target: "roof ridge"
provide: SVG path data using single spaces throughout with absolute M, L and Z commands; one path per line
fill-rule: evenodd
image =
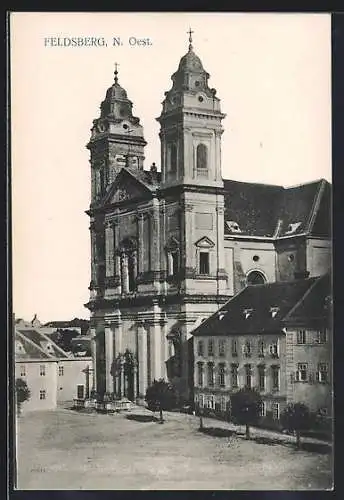
M 321 178 L 310 181 L 304 182 L 297 184 L 284 187 L 285 190 L 301 187 L 306 186 L 313 184 L 315 184 L 323 182 L 323 181 L 327 182 L 329 182 L 325 180 L 327 179 Z
M 305 292 L 302 296 L 297 302 L 289 311 L 285 316 L 284 315 L 283 321 L 287 319 L 297 308 L 301 303 L 309 294 L 313 289 L 317 283 L 321 280 L 322 276 L 315 278 L 315 280 Z
M 69 359 L 69 358 L 66 352 L 61 348 L 51 339 L 46 335 L 39 331 L 35 330 L 36 331 L 47 341 L 50 343 L 67 358 Z
M 56 358 L 45 351 L 38 345 L 23 333 L 16 329 L 15 330 L 16 334 L 20 336 L 18 337 L 24 338 L 25 342 L 26 341 L 44 354 L 48 359 L 52 359 Z
M 263 183 L 248 181 L 242 181 L 231 179 L 226 179 L 222 178 L 223 182 L 231 182 L 239 184 L 248 184 L 257 186 L 276 187 L 281 189 L 285 189 L 285 187 L 281 185 L 277 184 L 271 184 Z

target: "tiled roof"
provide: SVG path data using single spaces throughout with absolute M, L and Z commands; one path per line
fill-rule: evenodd
M 317 280 L 313 287 L 303 297 L 301 301 L 297 303 L 293 309 L 288 313 L 284 319 L 284 323 L 299 323 L 303 321 L 316 320 L 331 320 L 331 305 L 332 301 L 331 288 L 331 279 L 329 274 L 328 274 Z
M 16 349 L 15 357 L 16 361 L 32 359 L 53 359 L 32 341 L 24 335 L 17 330 L 16 331 L 16 341 L 24 348 L 20 351 Z
M 277 216 L 280 196 L 283 192 L 283 187 L 279 186 L 241 182 L 230 180 L 224 180 L 225 198 L 225 221 L 232 221 L 237 223 L 242 234 L 260 236 L 273 236 L 277 223 Z M 225 233 L 231 233 L 225 225 Z
M 227 303 L 192 332 L 194 336 L 210 335 L 245 334 L 272 333 L 280 331 L 283 326 L 283 321 L 292 308 L 298 304 L 305 295 L 321 278 L 313 278 L 303 279 L 287 282 L 281 282 L 269 283 L 261 285 L 249 285 L 227 302 Z M 274 309 L 276 314 L 272 314 Z
M 24 337 L 25 337 L 46 353 L 48 357 L 59 358 L 68 358 L 69 356 L 58 346 L 48 337 L 41 333 L 37 330 L 33 329 L 23 329 L 17 328 L 17 331 Z
M 300 185 L 295 187 L 285 188 L 281 186 L 239 182 L 231 180 L 224 180 L 225 196 L 225 234 L 273 237 L 275 235 L 279 237 L 291 235 L 295 235 L 309 231 L 311 219 L 315 216 L 314 231 L 324 234 L 329 226 L 330 212 L 330 184 L 323 180 Z M 227 220 L 238 224 L 239 231 L 231 232 L 228 226 Z M 321 211 L 321 219 L 318 218 Z

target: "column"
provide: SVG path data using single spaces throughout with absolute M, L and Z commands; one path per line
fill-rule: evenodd
M 92 365 L 93 370 L 92 375 L 92 383 L 91 388 L 92 386 L 92 391 L 96 391 L 97 384 L 96 371 L 96 332 L 95 328 L 90 328 L 91 344 Z
M 125 383 L 124 364 L 125 362 L 123 356 L 122 358 L 121 356 L 120 363 L 120 398 L 123 398 L 125 394 L 124 395 Z
M 187 269 L 193 270 L 197 267 L 197 263 L 195 261 L 195 251 L 193 231 L 194 226 L 193 221 L 193 205 L 187 202 L 184 202 L 184 213 L 185 223 L 184 248 L 186 261 L 185 264 L 186 271 Z
M 134 361 L 133 372 L 133 400 L 135 401 L 137 397 L 138 376 L 138 368 L 136 360 Z
M 96 239 L 94 223 L 91 223 L 90 228 L 89 226 L 90 231 L 91 247 L 91 281 L 96 282 Z
M 150 267 L 152 271 L 158 271 L 160 268 L 160 251 L 159 247 L 160 243 L 159 234 L 159 206 L 157 200 L 153 200 L 154 205 L 151 211 L 150 228 L 150 237 L 151 259 Z
M 152 382 L 155 378 L 157 380 L 162 377 L 161 362 L 161 329 L 160 325 L 161 317 L 161 309 L 156 299 L 153 299 L 153 318 L 150 322 L 149 331 L 150 365 L 149 369 Z
M 111 374 L 111 369 L 113 358 L 113 331 L 111 325 L 106 325 L 105 328 L 105 368 L 106 372 L 105 375 L 106 391 L 112 393 L 113 391 L 113 378 Z
M 122 252 L 121 257 L 121 267 L 122 287 L 122 293 L 127 294 L 129 291 L 129 285 L 128 266 L 128 256 Z
M 139 323 L 138 328 L 138 366 L 139 388 L 139 392 L 140 396 L 145 396 L 147 385 L 147 332 L 142 323 Z
M 144 232 L 144 217 L 142 213 L 138 213 L 137 216 L 137 225 L 138 247 L 138 253 L 137 272 L 141 274 L 144 270 L 144 264 L 143 259 L 144 255 L 143 248 L 144 242 L 143 238 Z
M 105 227 L 105 251 L 106 273 L 106 277 L 112 277 L 114 274 L 114 236 L 113 227 L 111 222 L 108 222 Z

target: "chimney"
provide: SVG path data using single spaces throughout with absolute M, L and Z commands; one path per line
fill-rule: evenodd
M 302 271 L 298 271 L 294 272 L 294 276 L 295 280 L 305 279 L 309 277 L 310 272 L 306 270 Z

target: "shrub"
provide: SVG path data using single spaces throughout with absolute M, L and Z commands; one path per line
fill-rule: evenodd
M 175 389 L 173 385 L 161 379 L 157 381 L 155 379 L 152 385 L 147 388 L 146 395 L 145 399 L 148 405 L 148 408 L 153 411 L 160 411 L 160 422 L 163 422 L 163 410 L 171 410 L 176 406 L 177 402 L 177 394 Z
M 231 420 L 235 423 L 246 426 L 246 439 L 250 439 L 250 426 L 258 423 L 260 418 L 261 397 L 258 391 L 254 389 L 242 388 L 231 396 Z
M 308 430 L 312 427 L 312 423 L 313 419 L 310 411 L 306 404 L 302 403 L 290 403 L 284 410 L 281 415 L 281 421 L 283 428 L 296 433 L 296 439 L 297 447 L 300 448 L 301 440 L 301 433 Z
M 15 391 L 18 414 L 20 414 L 22 404 L 30 398 L 30 391 L 27 385 L 26 381 L 20 378 L 17 378 L 15 382 Z

